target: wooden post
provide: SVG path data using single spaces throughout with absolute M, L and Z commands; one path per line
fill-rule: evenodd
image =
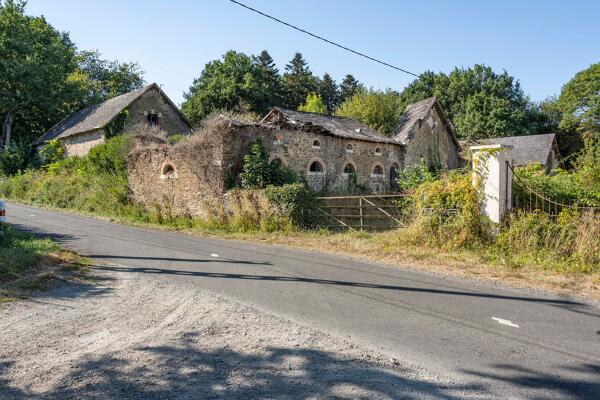
M 360 229 L 363 230 L 363 210 L 362 197 L 359 197 L 359 204 L 360 222 Z

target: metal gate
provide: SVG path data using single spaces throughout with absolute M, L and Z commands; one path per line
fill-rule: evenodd
M 407 210 L 409 206 L 409 194 L 390 194 L 384 195 L 344 196 L 318 197 L 319 204 L 317 209 L 320 222 L 319 226 L 331 229 L 368 230 L 381 230 L 397 228 L 403 226 L 407 216 Z

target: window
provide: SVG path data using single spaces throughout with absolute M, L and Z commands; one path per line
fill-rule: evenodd
M 315 149 L 320 149 L 321 147 L 321 145 L 319 140 L 314 140 L 313 145 L 312 143 L 312 148 Z
M 154 127 L 159 126 L 160 122 L 160 119 L 159 114 L 154 113 L 152 112 L 153 113 L 148 113 L 146 117 L 146 121 L 149 126 Z
M 315 161 L 311 163 L 309 168 L 309 172 L 317 173 L 321 173 L 323 172 L 323 168 L 320 162 L 316 161 Z
M 353 153 L 353 148 L 352 144 L 347 144 L 346 147 L 346 152 L 349 153 Z
M 274 135 L 273 144 L 275 145 L 279 145 L 283 143 L 284 138 L 282 134 L 280 133 L 278 133 Z
M 380 165 L 376 165 L 373 170 L 373 175 L 382 176 L 383 174 L 383 169 Z
M 355 168 L 352 164 L 348 163 L 344 168 L 343 173 L 346 174 L 352 174 L 356 173 Z
M 176 178 L 176 173 L 174 168 L 173 165 L 167 163 L 167 164 L 164 165 L 162 169 L 161 178 L 165 179 Z
M 375 154 L 376 156 L 380 156 L 382 155 L 382 151 L 381 148 L 376 148 L 375 150 Z

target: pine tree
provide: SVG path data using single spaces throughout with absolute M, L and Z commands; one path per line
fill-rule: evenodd
M 259 110 L 258 111 L 262 113 L 268 109 L 275 106 L 283 106 L 283 98 L 281 77 L 273 59 L 267 51 L 263 50 L 255 59 L 256 64 L 258 68 L 258 79 L 263 95 L 261 104 L 258 105 Z
M 310 70 L 307 63 L 304 59 L 301 53 L 297 52 L 294 56 L 290 63 L 286 65 L 283 77 L 283 84 L 286 97 L 285 102 L 287 107 L 291 109 L 297 109 L 298 106 L 304 102 L 309 93 L 317 92 L 318 88 L 318 82 Z
M 351 74 L 347 74 L 340 85 L 340 89 L 341 93 L 342 101 L 346 100 L 353 96 L 358 89 L 362 88 L 362 85 Z
M 328 114 L 332 114 L 341 102 L 341 96 L 340 91 L 337 84 L 328 73 L 325 73 L 319 83 L 319 93 L 322 100 L 326 108 Z

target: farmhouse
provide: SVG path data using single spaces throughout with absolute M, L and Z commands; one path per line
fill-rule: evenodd
M 139 124 L 158 128 L 169 136 L 177 134 L 189 134 L 191 130 L 191 125 L 187 119 L 155 82 L 141 89 L 119 96 L 110 99 L 100 104 L 91 106 L 67 116 L 33 143 L 39 150 L 48 140 L 57 139 L 63 144 L 67 156 L 83 156 L 93 147 L 104 142 L 106 137 L 118 134 Z
M 536 164 L 541 166 L 546 173 L 557 167 L 560 154 L 555 134 L 542 134 L 540 135 L 530 135 L 506 137 L 501 137 L 478 140 L 475 144 L 497 144 L 506 145 L 511 147 L 511 155 L 514 166 L 524 166 L 528 164 Z
M 459 154 L 461 148 L 455 134 L 452 124 L 446 117 L 436 97 L 432 97 L 408 106 L 402 116 L 394 134 L 394 139 L 403 144 L 406 149 L 405 166 L 414 166 L 422 160 L 429 166 L 445 169 L 455 169 L 461 166 Z

